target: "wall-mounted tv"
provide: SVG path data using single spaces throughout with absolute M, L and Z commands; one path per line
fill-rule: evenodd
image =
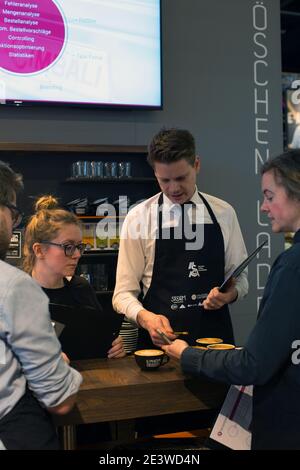
M 161 64 L 161 0 L 0 0 L 0 105 L 69 105 L 144 108 L 158 109 L 162 107 Z

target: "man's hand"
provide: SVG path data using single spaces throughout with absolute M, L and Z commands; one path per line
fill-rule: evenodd
M 176 340 L 171 344 L 173 345 L 163 345 L 162 348 L 166 353 L 166 354 L 172 358 L 180 360 L 181 356 L 183 352 L 189 345 L 185 341 L 181 340 Z
M 107 357 L 110 359 L 113 358 L 121 358 L 126 356 L 126 352 L 125 352 L 123 344 L 123 340 L 121 336 L 119 336 L 113 341 L 112 345 L 113 346 L 109 349 Z
M 159 335 L 155 330 L 158 329 L 165 333 L 169 337 L 170 341 L 176 339 L 176 335 L 173 334 L 173 331 L 168 319 L 162 315 L 156 314 L 147 310 L 143 309 L 138 313 L 137 318 L 138 324 L 142 327 L 148 331 L 151 337 L 152 341 L 156 346 L 161 347 L 164 343 L 163 339 Z
M 207 310 L 215 310 L 220 308 L 227 304 L 228 304 L 236 300 L 238 294 L 234 281 L 233 281 L 230 286 L 225 293 L 221 293 L 218 288 L 218 287 L 213 288 L 209 293 L 206 299 L 203 301 L 202 306 Z

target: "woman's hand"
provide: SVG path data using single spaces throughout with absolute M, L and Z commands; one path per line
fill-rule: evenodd
M 180 360 L 181 356 L 183 352 L 189 345 L 185 341 L 181 340 L 176 340 L 170 345 L 163 345 L 162 348 L 166 353 L 168 356 L 174 359 Z
M 123 344 L 123 340 L 121 336 L 119 336 L 113 341 L 112 346 L 108 352 L 108 356 L 107 356 L 109 359 L 114 358 L 121 358 L 126 356 L 126 352 L 125 352 Z
M 61 355 L 63 359 L 68 365 L 70 364 L 70 360 L 67 355 L 63 352 L 62 351 Z

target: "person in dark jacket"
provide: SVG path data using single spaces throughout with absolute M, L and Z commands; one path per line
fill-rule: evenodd
M 267 213 L 274 233 L 295 232 L 292 247 L 278 256 L 272 267 L 260 306 L 257 322 L 242 350 L 210 350 L 204 351 L 191 348 L 183 341 L 175 340 L 172 345 L 163 347 L 170 356 L 179 359 L 184 373 L 190 374 L 236 385 L 253 385 L 252 449 L 300 449 L 300 324 L 299 301 L 300 273 L 300 150 L 292 150 L 266 162 L 262 168 L 262 190 L 264 198 L 261 210 Z

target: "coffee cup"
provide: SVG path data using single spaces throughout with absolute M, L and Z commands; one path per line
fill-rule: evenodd
M 207 346 L 207 349 L 212 350 L 226 350 L 235 349 L 235 346 L 231 344 L 224 343 L 221 343 L 217 344 L 211 344 Z
M 162 350 L 150 349 L 144 349 L 140 350 L 136 350 L 134 354 L 136 362 L 141 369 L 149 371 L 154 370 L 165 364 L 169 361 L 169 357 Z
M 208 345 L 214 344 L 218 344 L 223 343 L 223 340 L 221 338 L 205 337 L 207 338 L 202 338 L 196 339 L 196 343 L 204 347 L 208 347 Z

